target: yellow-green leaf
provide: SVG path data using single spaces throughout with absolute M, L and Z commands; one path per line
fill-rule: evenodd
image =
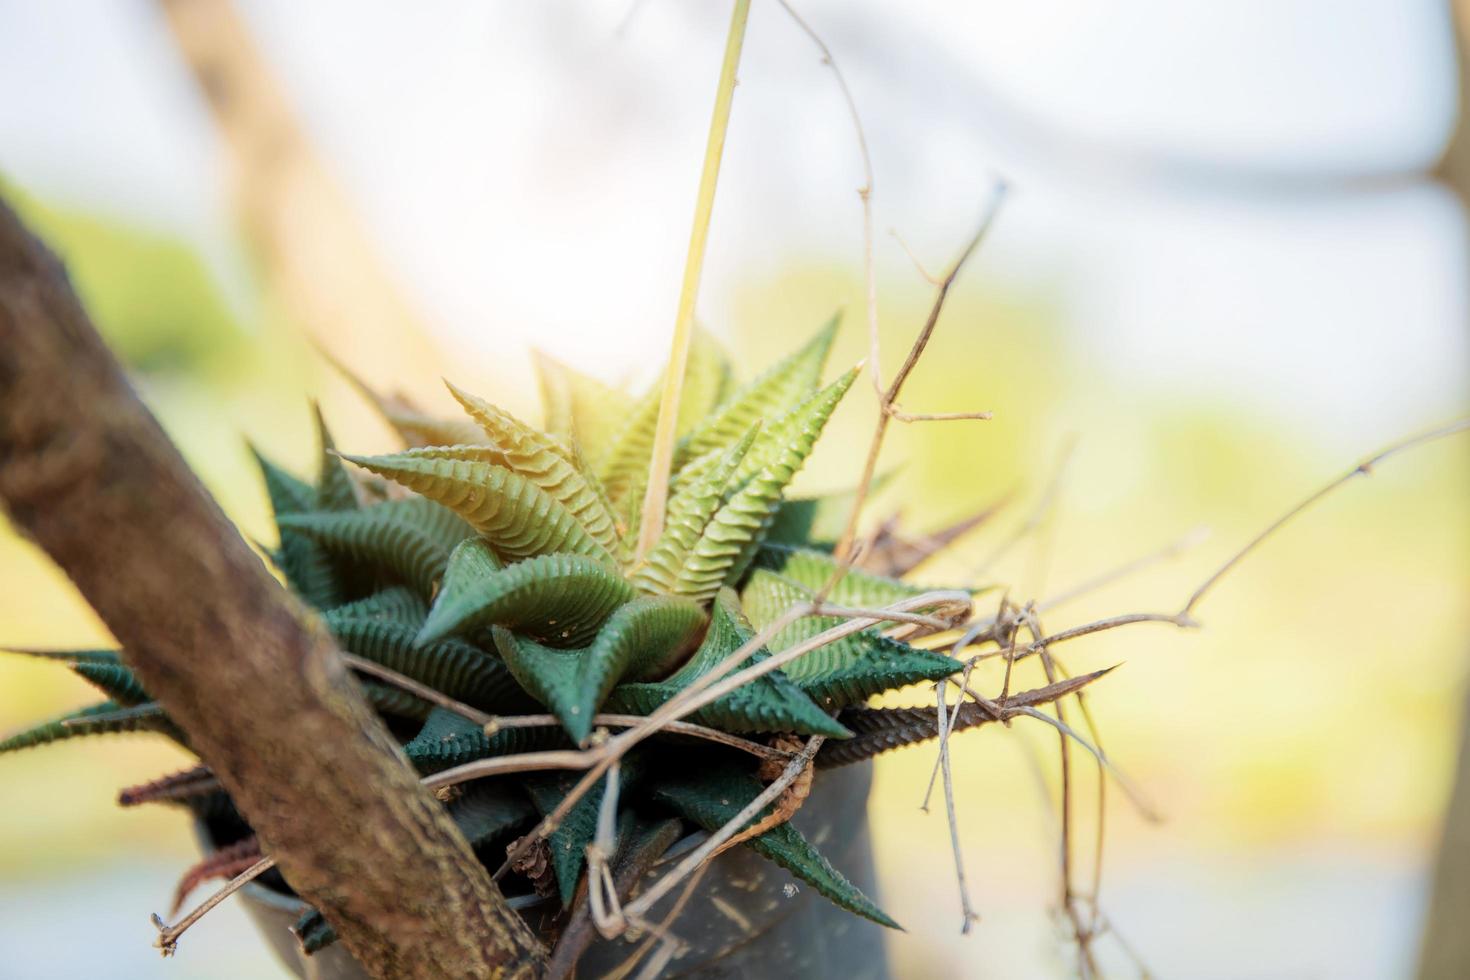
M 499 454 L 498 449 L 462 447 L 416 449 L 377 457 L 344 456 L 347 460 L 403 485 L 459 513 L 506 560 L 560 552 L 579 554 L 611 562 L 615 556 L 592 535 L 571 511 L 531 480 L 494 461 Z
M 601 490 L 580 468 L 580 461 L 571 447 L 555 437 L 536 431 L 487 401 L 449 384 L 449 390 L 475 422 L 483 429 L 490 445 L 502 452 L 502 465 L 528 478 L 571 513 L 581 526 L 609 553 L 617 553 L 621 544 L 610 507 Z
M 838 317 L 834 316 L 808 343 L 733 395 L 711 415 L 693 429 L 679 447 L 678 461 L 694 459 L 714 449 L 728 446 L 757 421 L 774 419 L 790 410 L 815 389 L 837 329 Z

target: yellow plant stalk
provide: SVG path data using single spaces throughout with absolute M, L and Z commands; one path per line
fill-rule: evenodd
M 636 551 L 637 559 L 642 559 L 656 543 L 663 529 L 668 485 L 672 463 L 679 406 L 693 328 L 693 321 L 716 189 L 751 0 L 736 0 L 731 20 L 704 159 L 667 373 L 661 398 Z

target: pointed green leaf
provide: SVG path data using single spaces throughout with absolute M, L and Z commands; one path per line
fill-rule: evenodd
M 449 390 L 488 437 L 488 443 L 502 453 L 501 464 L 527 478 L 570 512 L 583 529 L 610 554 L 618 553 L 620 543 L 611 509 L 599 486 L 581 471 L 580 461 L 570 446 L 553 437 L 530 428 L 487 401 L 449 384 Z
M 729 359 L 716 339 L 704 329 L 696 327 L 692 333 L 680 402 L 680 409 L 676 432 L 681 437 L 690 432 L 726 401 L 730 393 L 732 378 L 732 371 Z
M 808 343 L 729 398 L 719 409 L 699 424 L 681 444 L 676 462 L 696 458 L 714 449 L 727 447 L 757 421 L 774 419 L 786 413 L 815 389 L 836 332 L 838 317 L 834 316 Z
M 324 357 L 372 406 L 410 448 L 427 446 L 470 445 L 483 442 L 483 435 L 473 423 L 459 418 L 446 419 L 433 416 L 420 411 L 410 400 L 399 394 L 383 394 L 373 388 L 328 352 L 322 351 Z
M 381 503 L 361 510 L 287 515 L 278 518 L 278 526 L 303 533 L 338 557 L 388 569 L 426 597 L 443 573 L 451 552 L 456 545 L 474 534 L 474 530 L 450 510 L 432 501 L 418 497 Z
M 775 670 L 741 686 L 692 714 L 691 720 L 729 732 L 795 732 L 841 738 L 851 733 L 825 713 L 780 670 Z M 606 704 L 610 711 L 648 715 L 721 662 L 755 635 L 739 610 L 738 597 L 728 588 L 717 594 L 711 613 L 711 623 L 702 645 L 682 668 L 663 682 L 622 684 L 614 689 Z M 741 663 L 742 668 L 766 659 L 770 654 L 763 647 Z
M 547 840 L 563 906 L 570 905 L 585 863 L 585 850 L 595 837 L 598 812 L 608 783 L 606 775 L 574 805 Z M 576 773 L 535 774 L 526 780 L 525 787 L 534 805 L 543 816 L 553 811 L 568 794 L 579 778 Z M 620 765 L 619 793 L 624 794 L 641 773 L 638 756 L 630 755 Z
M 938 738 L 939 722 L 934 707 L 920 708 L 851 708 L 842 712 L 842 719 L 855 733 L 854 737 L 840 743 L 834 742 L 823 745 L 816 758 L 818 767 L 830 768 L 864 761 L 884 752 Z M 1111 667 L 1085 674 L 1067 677 L 1040 688 L 1010 692 L 1003 704 L 991 705 L 970 701 L 955 705 L 949 718 L 948 731 L 952 734 L 982 725 L 1005 720 L 1039 706 L 1053 703 L 1075 694 L 1112 671 Z
M 638 400 L 611 437 L 606 448 L 599 456 L 593 457 L 595 471 L 610 501 L 615 505 L 624 502 L 641 480 L 646 478 L 656 430 L 662 384 L 661 380 Z
M 502 558 L 512 559 L 559 552 L 581 554 L 611 562 L 615 556 L 598 542 L 568 509 L 527 478 L 489 460 L 498 454 L 493 450 L 470 447 L 453 447 L 409 450 L 381 457 L 344 457 L 361 466 L 401 484 L 455 511 L 485 538 Z
M 506 728 L 488 736 L 482 727 L 447 709 L 436 707 L 428 714 L 424 726 L 416 736 L 404 746 L 404 752 L 420 773 L 427 775 L 480 759 L 523 752 L 572 747 L 563 732 L 551 726 Z
M 159 711 L 138 711 L 114 701 L 107 701 L 65 714 L 12 735 L 0 741 L 0 754 L 82 736 L 143 731 L 167 731 L 169 727 L 165 716 Z
M 0 648 L 0 652 L 40 659 L 50 660 L 71 665 L 86 663 L 95 664 L 117 664 L 121 663 L 117 649 L 94 649 L 58 650 L 23 648 Z
M 354 511 L 360 506 L 353 481 L 335 451 L 335 447 L 319 406 L 314 404 L 313 409 L 317 424 L 320 449 L 319 473 L 315 493 L 316 508 L 331 511 Z
M 955 661 L 936 652 L 919 649 L 865 630 L 818 647 L 786 665 L 784 671 L 807 695 L 828 710 L 843 708 L 877 694 L 924 681 L 937 680 L 952 674 L 960 667 Z M 810 591 L 766 569 L 756 569 L 751 575 L 741 596 L 744 610 L 757 628 L 764 628 L 793 605 L 811 597 Z M 843 622 L 839 617 L 803 617 L 778 632 L 771 641 L 770 648 L 781 651 Z
M 577 667 L 584 650 L 551 648 L 516 635 L 506 628 L 497 626 L 492 631 L 495 645 L 506 667 L 525 692 L 555 715 L 570 732 L 578 714 L 585 710 L 579 705 Z
M 810 549 L 768 544 L 761 549 L 756 561 L 756 565 L 774 572 L 808 592 L 815 592 L 826 585 L 840 566 L 830 555 Z M 827 596 L 833 604 L 857 607 L 876 608 L 920 595 L 930 590 L 924 586 L 850 569 Z M 749 611 L 754 619 L 759 614 Z
M 782 502 L 766 538 L 769 543 L 829 551 L 842 536 L 857 496 L 855 489 L 819 496 L 788 499 Z M 889 470 L 874 476 L 867 497 L 869 501 L 891 483 L 897 471 Z
M 758 422 L 728 449 L 712 451 L 686 468 L 686 475 L 668 502 L 665 529 L 644 563 L 633 575 L 634 584 L 648 592 L 670 592 L 699 540 L 716 512 L 727 500 L 726 495 L 733 477 L 761 428 Z
M 324 615 L 325 623 L 344 649 L 427 685 L 455 699 L 489 711 L 524 701 L 513 679 L 502 663 L 474 645 L 458 640 L 446 639 L 423 645 L 414 643 L 416 630 L 411 626 L 391 621 L 355 617 L 329 612 Z
M 721 829 L 765 788 L 750 774 L 737 766 L 726 763 L 712 766 L 691 767 L 660 773 L 652 794 L 687 819 L 711 832 Z M 890 928 L 901 928 L 826 860 L 788 821 L 752 839 L 744 844 L 789 871 L 838 906 Z M 768 815 L 773 810 L 769 806 L 754 819 Z
M 550 649 L 502 628 L 495 628 L 495 641 L 505 663 L 524 688 L 556 715 L 578 745 L 591 733 L 592 719 L 616 683 L 625 677 L 638 681 L 663 675 L 692 647 L 707 619 L 701 607 L 692 601 L 666 596 L 644 596 L 623 604 L 608 620 L 589 647 L 570 650 Z
M 782 494 L 813 448 L 827 420 L 858 374 L 854 368 L 833 384 L 806 399 L 799 407 L 761 433 L 738 466 L 734 479 L 741 484 L 713 516 L 689 554 L 672 589 L 675 593 L 701 599 L 710 599 L 721 586 L 738 580 L 761 544 L 780 504 Z
M 129 668 L 119 663 L 78 663 L 71 666 L 73 671 L 96 687 L 111 700 L 121 705 L 129 707 L 152 700 Z
M 606 454 L 622 424 L 634 410 L 634 400 L 621 391 L 573 369 L 539 351 L 534 356 L 543 402 L 543 412 L 546 431 L 578 445 L 590 459 L 599 460 Z
M 480 847 L 530 821 L 537 814 L 534 806 L 519 788 L 499 780 L 487 780 L 470 784 L 464 788 L 462 793 L 447 806 L 450 816 L 471 846 Z
M 280 550 L 272 557 L 291 589 L 304 600 L 319 609 L 338 605 L 342 600 L 342 587 L 337 570 L 328 552 L 299 531 L 283 528 L 280 532 Z M 263 476 L 274 515 L 278 520 L 283 516 L 308 512 L 316 507 L 316 489 L 274 464 L 252 447 L 252 451 Z
M 412 590 L 404 586 L 395 586 L 380 591 L 362 599 L 332 608 L 331 614 L 339 618 L 347 618 L 391 621 L 417 629 L 424 621 L 428 608 L 422 598 Z
M 506 626 L 546 643 L 563 647 L 587 643 L 614 609 L 637 595 L 631 584 L 601 562 L 581 555 L 552 554 L 534 557 L 494 571 L 485 562 L 476 560 L 467 544 L 463 561 L 452 561 L 443 585 L 419 636 L 423 642 L 489 625 Z

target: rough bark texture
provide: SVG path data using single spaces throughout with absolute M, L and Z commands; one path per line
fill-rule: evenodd
M 299 619 L 300 609 L 239 537 L 129 386 L 82 310 L 59 264 L 0 201 L 0 495 L 16 526 L 36 540 L 71 577 L 123 646 L 130 663 L 229 790 L 294 888 L 324 911 L 354 955 L 379 977 L 529 976 L 540 964 L 541 948 L 500 895 L 438 804 L 420 785 L 393 742 L 356 692 L 328 635 Z

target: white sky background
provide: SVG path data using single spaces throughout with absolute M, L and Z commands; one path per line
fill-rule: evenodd
M 855 87 L 878 170 L 878 229 L 897 228 L 937 266 L 973 224 L 992 172 L 1003 172 L 1016 189 L 982 257 L 984 276 L 1056 289 L 1070 329 L 1099 366 L 1127 383 L 1220 394 L 1338 452 L 1352 452 L 1462 408 L 1468 391 L 1465 219 L 1450 194 L 1414 176 L 1434 162 L 1454 123 L 1456 93 L 1447 9 L 1432 0 L 1261 0 L 1223 4 L 1172 0 L 991 2 L 808 0 L 800 8 L 826 37 Z M 657 361 L 670 328 L 728 6 L 724 1 L 363 3 L 350 0 L 240 0 L 319 144 L 360 206 L 390 262 L 440 329 L 470 343 L 517 337 L 613 377 Z M 229 270 L 227 219 L 213 133 L 153 6 L 144 0 L 0 0 L 0 172 L 43 194 L 173 226 L 202 243 Z M 700 312 L 717 332 L 731 332 L 728 298 L 740 280 L 816 255 L 859 269 L 858 160 L 837 92 L 807 40 L 772 2 L 758 0 L 750 25 Z M 909 276 L 907 260 L 885 234 L 879 242 L 882 269 Z

